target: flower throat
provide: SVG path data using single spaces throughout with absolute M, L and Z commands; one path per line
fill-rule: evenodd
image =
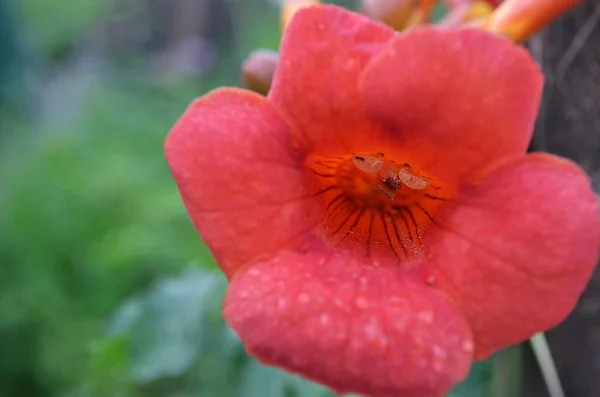
M 418 254 L 422 251 L 422 240 L 428 229 L 434 224 L 440 205 L 446 201 L 443 187 L 430 177 L 414 170 L 410 164 L 387 158 L 384 153 L 357 153 L 345 156 L 318 156 L 309 160 L 309 171 L 318 178 L 321 189 L 318 194 L 322 197 L 324 212 L 322 222 L 322 228 L 327 239 L 334 246 L 363 249 L 369 258 L 374 249 L 390 251 L 401 261 Z

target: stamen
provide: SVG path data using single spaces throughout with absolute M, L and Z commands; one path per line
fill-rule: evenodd
M 416 172 L 408 163 L 396 162 L 380 153 L 357 153 L 343 157 L 321 156 L 309 158 L 307 170 L 318 177 L 321 190 L 317 193 L 322 199 L 324 211 L 322 225 L 325 235 L 332 247 L 342 246 L 346 249 L 365 248 L 367 258 L 372 258 L 375 249 L 378 256 L 382 249 L 395 256 L 400 264 L 414 255 L 419 255 L 424 237 L 430 227 L 436 224 L 435 216 L 439 216 L 438 207 L 445 205 L 445 201 L 452 199 L 443 182 L 431 179 Z
M 397 187 L 392 184 L 390 180 L 381 180 L 383 181 L 378 181 L 376 185 L 375 184 L 375 189 L 386 198 L 389 200 L 393 200 L 396 196 L 397 191 Z
M 408 163 L 399 166 L 393 161 L 385 159 L 382 153 L 375 154 L 355 154 L 351 157 L 353 165 L 359 170 L 367 174 L 376 174 L 379 178 L 375 184 L 375 188 L 378 192 L 389 200 L 393 200 L 396 196 L 396 192 L 405 186 L 410 189 L 417 190 L 422 190 L 429 187 L 431 179 L 417 174 Z

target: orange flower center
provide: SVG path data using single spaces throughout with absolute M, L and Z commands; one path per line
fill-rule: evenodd
M 452 195 L 451 189 L 445 184 L 419 172 L 413 165 L 387 158 L 382 152 L 373 154 L 355 154 L 343 156 L 314 156 L 308 159 L 308 168 L 319 184 L 324 212 L 319 230 L 326 236 L 325 240 L 333 246 L 363 250 L 368 258 L 377 250 L 392 253 L 401 261 L 419 254 L 423 251 L 423 238 L 439 216 L 441 207 Z

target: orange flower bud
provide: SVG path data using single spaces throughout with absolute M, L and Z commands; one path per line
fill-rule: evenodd
M 462 5 L 473 2 L 474 1 L 478 2 L 479 1 L 485 2 L 494 7 L 498 6 L 502 1 L 503 0 L 443 0 L 444 4 L 449 8 L 453 8 Z
M 412 14 L 407 24 L 406 28 L 410 28 L 425 24 L 430 21 L 431 13 L 433 9 L 436 4 L 436 0 L 420 0 L 417 8 Z
M 322 4 L 320 0 L 284 0 L 281 7 L 281 28 L 283 32 L 287 25 L 295 13 L 302 8 L 309 6 Z
M 361 13 L 373 19 L 380 21 L 397 30 L 401 30 L 405 28 L 413 12 L 419 5 L 419 0 L 364 0 L 360 9 Z
M 439 23 L 440 25 L 450 27 L 452 26 L 467 25 L 471 26 L 473 22 L 489 17 L 494 10 L 491 4 L 485 0 L 476 0 L 471 2 L 464 2 L 457 5 L 449 11 Z
M 581 0 L 506 0 L 501 3 L 488 20 L 484 27 L 485 29 L 495 33 L 509 36 L 513 41 L 518 42 L 525 41 L 560 15 L 581 2 Z
M 246 58 L 242 65 L 242 77 L 247 87 L 262 94 L 266 94 L 269 91 L 274 73 L 279 59 L 279 54 L 270 50 L 261 49 L 253 52 Z

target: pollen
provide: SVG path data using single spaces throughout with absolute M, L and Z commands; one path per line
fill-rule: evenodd
M 323 206 L 323 218 L 320 226 L 325 240 L 332 246 L 363 250 L 364 254 L 374 262 L 376 257 L 385 254 L 394 254 L 400 262 L 421 253 L 423 249 L 423 239 L 429 229 L 434 226 L 441 207 L 448 201 L 451 195 L 444 183 L 426 174 L 413 165 L 399 159 L 388 158 L 382 151 L 373 153 L 352 153 L 345 156 L 316 156 L 308 161 L 307 166 L 311 177 L 317 179 Z

